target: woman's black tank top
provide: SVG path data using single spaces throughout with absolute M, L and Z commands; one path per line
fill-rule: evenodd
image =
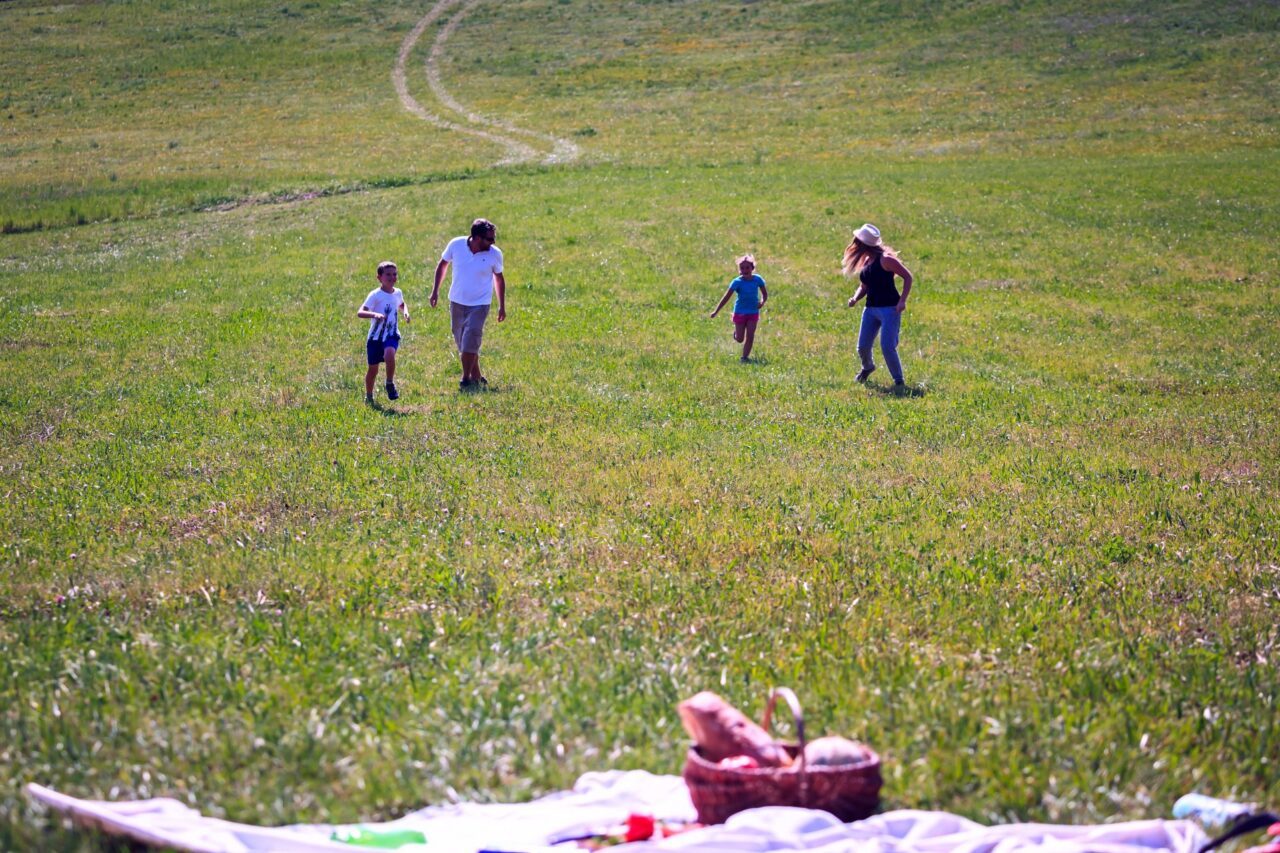
M 884 269 L 881 263 L 881 259 L 878 255 L 860 271 L 860 280 L 867 290 L 867 307 L 895 307 L 901 298 L 895 285 L 894 274 Z

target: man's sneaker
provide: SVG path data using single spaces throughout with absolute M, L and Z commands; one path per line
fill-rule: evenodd
M 870 374 L 876 369 L 874 366 L 864 368 L 857 374 L 856 381 L 859 383 L 865 383 Z
M 398 390 L 393 382 L 387 382 L 385 388 L 389 400 L 396 400 L 400 396 Z

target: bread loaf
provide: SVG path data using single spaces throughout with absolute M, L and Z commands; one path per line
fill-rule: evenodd
M 858 764 L 868 759 L 871 754 L 864 745 L 839 736 L 829 736 L 816 739 L 806 744 L 804 752 L 806 766 L 837 766 Z
M 791 757 L 782 746 L 773 741 L 766 731 L 713 692 L 704 691 L 680 703 L 677 709 L 684 726 L 706 759 L 714 763 L 731 756 L 744 755 L 754 758 L 762 767 L 780 767 L 791 765 Z

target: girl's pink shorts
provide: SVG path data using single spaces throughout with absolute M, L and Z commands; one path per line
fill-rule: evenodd
M 735 325 L 742 325 L 749 329 L 753 330 L 758 326 L 759 317 L 759 313 L 745 314 L 733 313 L 732 320 Z

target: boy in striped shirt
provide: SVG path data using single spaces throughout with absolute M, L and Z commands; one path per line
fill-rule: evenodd
M 386 392 L 390 400 L 397 400 L 400 394 L 394 383 L 397 350 L 400 343 L 398 324 L 399 314 L 403 313 L 405 323 L 410 323 L 410 314 L 400 289 L 395 286 L 398 276 L 398 270 L 395 262 L 383 261 L 377 266 L 377 278 L 380 286 L 369 293 L 356 316 L 372 321 L 366 343 L 368 367 L 365 379 L 367 404 L 374 402 L 373 391 L 380 364 L 386 363 Z

